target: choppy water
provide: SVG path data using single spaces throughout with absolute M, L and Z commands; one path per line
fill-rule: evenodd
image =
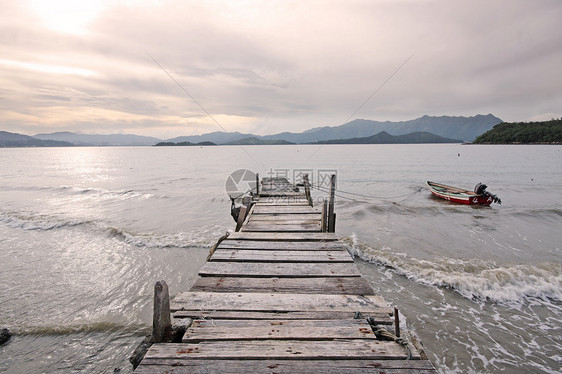
M 403 322 L 422 339 L 431 359 L 442 373 L 512 372 L 517 373 L 558 373 L 562 364 L 562 231 L 562 155 L 560 146 L 349 145 L 341 146 L 158 147 L 98 148 L 0 149 L 0 326 L 8 326 L 15 334 L 9 344 L 0 347 L 0 372 L 38 372 L 61 373 L 131 371 L 128 356 L 150 328 L 153 282 L 165 278 L 173 294 L 190 286 L 216 238 L 234 227 L 224 186 L 229 173 L 242 167 L 265 175 L 269 172 L 292 175 L 294 169 L 310 169 L 317 185 L 319 176 L 336 169 L 338 177 L 337 231 L 355 255 L 359 268 L 383 297 L 401 310 Z M 424 186 L 427 179 L 469 188 L 481 181 L 502 198 L 504 204 L 490 207 L 459 206 L 433 198 Z M 316 189 L 315 196 L 322 199 L 324 192 Z

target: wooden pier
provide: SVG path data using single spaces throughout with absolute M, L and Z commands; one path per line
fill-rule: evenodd
M 238 230 L 220 242 L 199 272 L 199 276 L 189 291 L 179 293 L 169 305 L 174 320 L 185 321 L 188 327 L 179 342 L 153 343 L 135 373 L 311 373 L 318 372 L 341 373 L 436 373 L 435 369 L 415 343 L 398 337 L 395 312 L 374 290 L 358 270 L 351 256 L 333 233 L 335 215 L 329 203 L 314 208 L 306 180 L 303 193 L 283 178 L 265 178 L 258 187 L 258 193 L 240 210 Z

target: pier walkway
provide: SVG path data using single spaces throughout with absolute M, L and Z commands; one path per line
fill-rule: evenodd
M 220 242 L 208 260 L 199 271 L 199 276 L 189 291 L 180 293 L 171 301 L 171 312 L 175 320 L 182 319 L 189 323 L 180 343 L 159 343 L 151 346 L 135 373 L 311 373 L 318 372 L 341 373 L 435 373 L 435 369 L 414 343 L 396 337 L 394 311 L 374 290 L 358 270 L 351 256 L 333 232 L 326 232 L 330 219 L 327 208 L 312 207 L 309 191 L 300 192 L 284 178 L 267 178 L 262 180 L 259 194 L 255 195 L 247 209 L 241 207 L 238 230 Z

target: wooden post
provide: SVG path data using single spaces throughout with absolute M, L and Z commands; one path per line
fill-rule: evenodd
M 323 203 L 322 207 L 321 224 L 321 230 L 322 232 L 326 232 L 327 230 L 327 219 L 328 221 L 327 212 L 327 204 L 328 204 L 327 200 L 324 200 Z
M 171 321 L 170 304 L 168 286 L 164 280 L 156 282 L 154 290 L 154 303 L 152 339 L 152 343 L 158 343 L 170 341 L 171 337 L 171 328 L 172 326 Z
M 259 184 L 260 180 L 259 182 L 259 173 L 256 173 L 256 196 L 259 195 L 260 191 Z
M 335 232 L 335 221 L 334 204 L 335 194 L 336 176 L 334 173 L 331 177 L 330 192 L 330 196 L 328 206 L 328 232 Z
M 305 190 L 305 195 L 307 199 L 310 206 L 313 206 L 313 204 L 310 189 L 310 185 L 308 177 L 308 174 L 304 174 L 303 177 L 304 186 Z
M 395 335 L 396 337 L 400 337 L 400 328 L 399 315 L 399 311 L 397 307 L 394 307 L 394 319 L 395 331 Z
M 248 208 L 246 205 L 242 205 L 240 208 L 238 217 L 237 224 L 235 231 L 238 232 L 242 226 L 243 223 L 246 217 L 247 212 Z

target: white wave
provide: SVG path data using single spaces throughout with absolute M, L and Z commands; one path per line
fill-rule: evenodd
M 21 325 L 9 328 L 13 335 L 64 335 L 86 333 L 103 333 L 116 332 L 143 333 L 147 331 L 147 326 L 138 324 L 121 324 L 113 322 L 93 322 L 78 324 L 74 323 L 66 324 L 40 325 L 33 326 Z
M 422 260 L 407 256 L 402 253 L 396 253 L 387 248 L 379 249 L 373 248 L 358 241 L 356 235 L 352 233 L 351 237 L 342 239 L 348 244 L 348 251 L 366 261 L 391 268 L 395 271 L 418 283 L 427 285 L 451 288 L 466 298 L 497 302 L 518 303 L 533 298 L 562 301 L 562 264 L 554 263 L 507 265 L 499 265 L 491 261 L 484 261 L 476 259 L 468 260 L 463 260 L 444 258 L 432 260 Z
M 189 232 L 182 232 L 170 234 L 140 233 L 134 233 L 123 229 L 115 228 L 108 228 L 110 236 L 117 238 L 131 245 L 139 247 L 159 248 L 176 247 L 180 248 L 199 247 L 211 247 L 226 230 L 222 226 L 214 225 L 215 226 L 202 227 Z
M 12 228 L 27 230 L 38 230 L 45 231 L 62 228 L 79 226 L 92 222 L 88 220 L 68 219 L 64 217 L 26 213 L 4 212 L 0 214 L 0 222 L 3 223 Z
M 123 241 L 128 244 L 139 247 L 159 248 L 174 247 L 184 248 L 195 247 L 210 247 L 215 244 L 216 240 L 227 231 L 223 226 L 215 225 L 200 227 L 188 232 L 180 232 L 168 234 L 146 233 L 136 233 L 124 228 L 111 227 L 104 223 L 90 220 L 70 219 L 62 216 L 37 214 L 21 212 L 0 212 L 0 222 L 12 228 L 24 230 L 33 230 L 44 231 L 70 229 L 83 226 L 86 226 L 89 231 L 95 235 L 101 235 L 113 237 Z
M 161 198 L 165 196 L 159 196 L 149 193 L 137 191 L 130 189 L 112 190 L 93 187 L 79 187 L 62 185 L 57 187 L 49 186 L 42 187 L 24 186 L 14 186 L 1 188 L 2 190 L 11 191 L 43 191 L 66 194 L 69 195 L 79 195 L 88 196 L 105 199 L 118 199 L 122 200 L 135 199 L 140 199 Z
M 69 191 L 74 194 L 86 195 L 90 195 L 95 198 L 110 199 L 124 200 L 133 199 L 147 199 L 155 197 L 153 194 L 145 193 L 133 190 L 111 190 L 96 188 L 62 187 L 60 188 L 63 190 Z

